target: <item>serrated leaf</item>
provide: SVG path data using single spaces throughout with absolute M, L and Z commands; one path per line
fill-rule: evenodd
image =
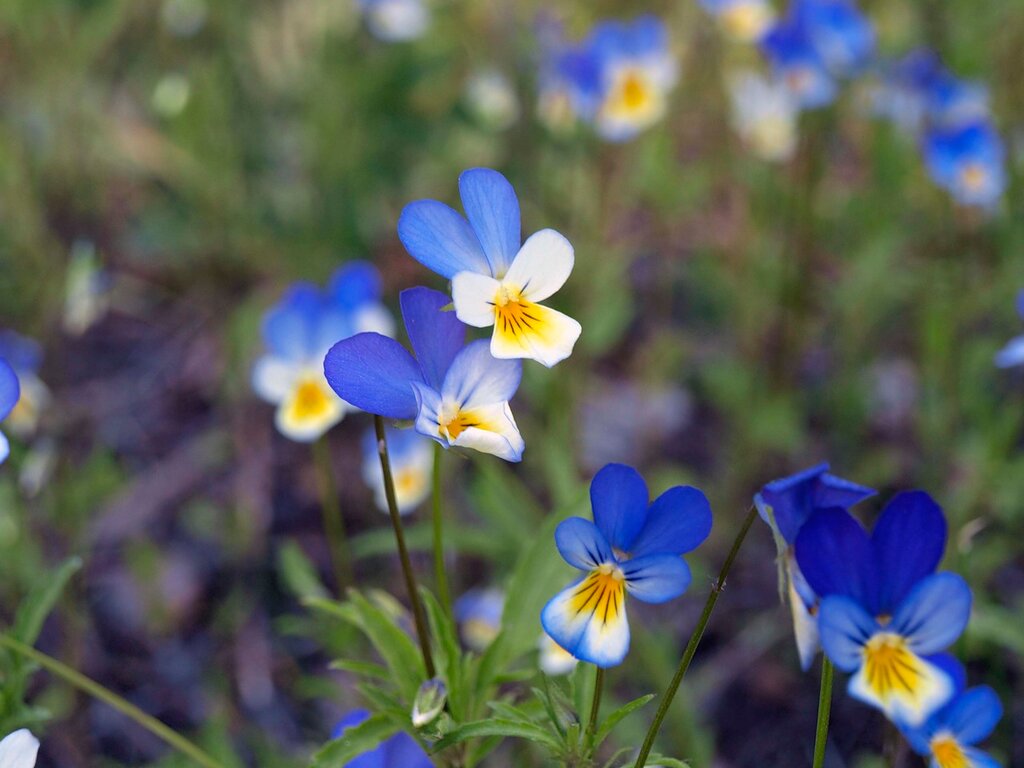
M 398 731 L 397 727 L 388 717 L 381 715 L 374 715 L 359 725 L 346 729 L 342 736 L 331 741 L 315 754 L 312 765 L 316 768 L 343 768 L 355 758 L 378 747 L 382 742 Z
M 463 724 L 453 729 L 435 744 L 435 753 L 468 739 L 495 736 L 518 738 L 541 743 L 554 750 L 560 750 L 561 744 L 543 726 L 496 718 Z
M 617 725 L 622 720 L 630 714 L 650 702 L 656 696 L 653 694 L 649 694 L 633 700 L 615 710 L 602 721 L 596 732 L 594 739 L 594 748 L 599 747 Z

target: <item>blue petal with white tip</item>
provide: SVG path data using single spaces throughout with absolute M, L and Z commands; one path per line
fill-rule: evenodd
M 506 273 L 517 253 L 521 243 L 520 205 L 513 187 L 502 174 L 487 168 L 475 168 L 463 172 L 459 178 L 460 197 L 467 216 L 490 266 L 490 275 L 500 277 Z

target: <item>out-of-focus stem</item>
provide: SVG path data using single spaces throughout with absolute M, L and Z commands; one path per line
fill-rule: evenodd
M 822 768 L 825 756 L 831 707 L 834 670 L 833 666 L 828 657 L 823 655 L 815 742 L 813 764 L 813 768 Z
M 324 530 L 327 539 L 331 562 L 339 595 L 343 595 L 347 586 L 354 584 L 354 573 L 349 551 L 337 490 L 331 466 L 330 451 L 326 434 L 312 444 L 312 449 L 318 479 Z
M 438 593 L 439 602 L 448 615 L 452 616 L 452 609 L 450 593 L 445 565 L 442 504 L 441 499 L 441 466 L 444 450 L 440 443 L 435 443 L 434 450 L 432 481 L 433 552 L 435 576 L 435 587 Z

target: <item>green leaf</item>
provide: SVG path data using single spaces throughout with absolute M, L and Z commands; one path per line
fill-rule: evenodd
M 442 608 L 434 595 L 425 589 L 420 589 L 431 630 L 435 665 L 444 678 L 448 689 L 448 705 L 453 717 L 458 720 L 466 717 L 467 692 L 465 691 L 462 676 L 462 654 L 457 635 L 457 630 L 453 620 Z
M 82 560 L 73 556 L 60 565 L 52 575 L 40 580 L 24 599 L 17 612 L 11 631 L 11 636 L 27 645 L 34 645 L 42 629 L 43 623 L 56 604 L 68 581 L 82 567 Z
M 388 717 L 381 715 L 374 715 L 362 723 L 346 730 L 342 736 L 331 741 L 314 755 L 313 768 L 342 768 L 355 758 L 376 748 L 381 743 L 398 731 L 397 727 Z
M 690 768 L 690 764 L 686 762 L 656 754 L 651 754 L 645 762 L 644 766 L 658 766 L 661 768 Z M 627 763 L 622 767 L 631 766 L 634 763 Z
M 316 568 L 295 541 L 288 541 L 281 549 L 278 556 L 279 571 L 287 588 L 298 598 L 328 598 L 329 596 L 317 574 Z
M 368 662 L 364 662 L 356 660 L 339 659 L 331 662 L 329 668 L 336 670 L 350 672 L 361 677 L 382 680 L 390 681 L 390 674 L 388 669 L 384 666 Z
M 600 746 L 619 722 L 634 711 L 642 707 L 655 698 L 655 694 L 649 694 L 633 700 L 612 712 L 601 723 L 595 735 L 594 744 L 595 749 Z
M 468 739 L 493 736 L 520 738 L 543 744 L 556 751 L 562 749 L 559 741 L 542 726 L 498 718 L 472 722 L 461 725 L 448 732 L 442 739 L 435 744 L 434 752 L 438 752 Z

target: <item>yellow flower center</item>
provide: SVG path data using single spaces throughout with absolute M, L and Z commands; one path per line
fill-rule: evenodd
M 495 322 L 501 332 L 513 337 L 518 337 L 527 331 L 536 330 L 541 322 L 539 315 L 534 308 L 538 305 L 523 298 L 521 291 L 518 287 L 503 284 L 499 287 L 494 300 Z
M 616 619 L 623 605 L 625 593 L 624 584 L 625 578 L 623 572 L 617 565 L 605 563 L 590 572 L 586 578 L 578 585 L 571 596 L 570 607 L 575 614 L 589 613 L 598 617 L 604 625 Z
M 970 764 L 959 744 L 952 736 L 943 734 L 935 737 L 931 742 L 932 755 L 939 768 L 970 768 Z
M 728 34 L 740 40 L 753 40 L 764 30 L 771 20 L 769 12 L 764 6 L 754 3 L 740 3 L 730 7 L 721 14 L 721 23 Z
M 294 418 L 298 421 L 304 421 L 322 416 L 330 410 L 332 405 L 332 398 L 322 383 L 312 379 L 308 379 L 299 383 L 295 392 L 292 406 Z
M 925 674 L 919 659 L 908 649 L 905 639 L 901 636 L 889 633 L 879 633 L 870 639 L 864 649 L 865 678 L 871 689 L 885 702 L 894 695 L 915 695 Z
M 481 426 L 481 421 L 473 412 L 460 410 L 456 407 L 443 407 L 438 414 L 438 434 L 451 443 L 456 440 L 466 429 Z
M 983 187 L 988 177 L 987 171 L 983 165 L 979 163 L 968 163 L 961 171 L 960 176 L 963 184 L 969 191 L 977 191 Z

